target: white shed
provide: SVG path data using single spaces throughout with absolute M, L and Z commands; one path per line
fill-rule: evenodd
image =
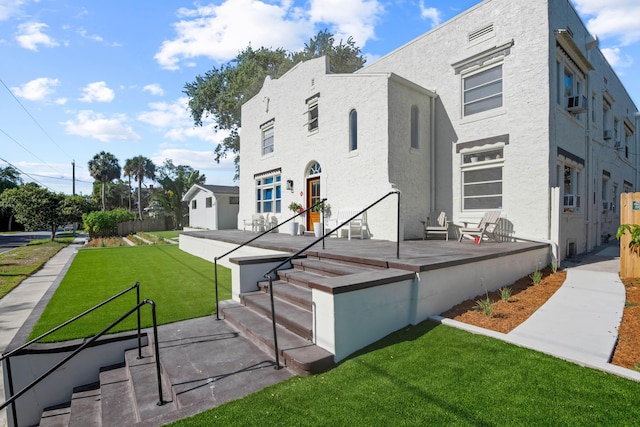
M 210 230 L 233 229 L 237 229 L 237 219 L 239 208 L 239 186 L 201 185 L 196 184 L 189 189 L 182 200 L 188 203 L 189 207 L 189 227 L 193 228 Z

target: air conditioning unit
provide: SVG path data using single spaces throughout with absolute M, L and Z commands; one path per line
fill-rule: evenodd
M 578 197 L 574 194 L 565 194 L 564 197 L 564 203 L 563 201 L 564 208 L 576 208 L 578 205 Z
M 587 98 L 581 94 L 577 96 L 572 96 L 567 98 L 567 111 L 572 113 L 577 114 L 581 113 L 587 110 Z
M 622 149 L 624 148 L 622 142 L 623 141 L 615 141 L 614 144 L 614 148 L 617 149 Z
M 608 140 L 612 139 L 613 133 L 611 130 L 604 130 L 603 134 L 603 138 L 604 140 Z
M 602 206 L 603 211 L 611 211 L 612 209 L 612 202 L 608 202 L 604 201 L 602 202 L 603 208 Z

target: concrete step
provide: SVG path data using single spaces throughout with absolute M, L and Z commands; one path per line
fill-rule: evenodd
M 299 258 L 291 261 L 295 269 L 315 273 L 327 277 L 339 276 L 358 273 L 369 270 L 383 268 L 380 266 L 370 265 L 354 262 L 344 261 L 335 259 L 321 258 Z
M 306 286 L 302 286 L 279 280 L 271 282 L 273 283 L 274 297 L 281 299 L 298 306 L 303 309 L 310 311 L 312 310 L 312 300 L 311 289 Z M 268 293 L 269 282 L 260 282 L 258 285 L 263 292 Z
M 101 424 L 101 392 L 99 382 L 88 384 L 74 388 L 70 408 L 70 415 L 68 427 L 88 427 L 95 426 L 99 427 Z
M 333 354 L 317 346 L 313 343 L 277 323 L 276 328 L 280 362 L 299 375 L 304 376 L 324 372 L 334 367 Z M 270 319 L 250 308 L 237 303 L 225 302 L 222 309 L 222 313 L 225 319 L 256 345 L 268 354 L 273 354 L 275 349 L 272 323 Z M 269 295 L 263 294 L 267 299 Z
M 67 402 L 60 405 L 53 406 L 45 409 L 42 414 L 40 421 L 39 426 L 44 427 L 67 427 L 69 423 L 71 408 L 70 410 L 71 402 Z
M 276 318 L 277 323 L 287 329 L 297 334 L 304 339 L 309 341 L 313 339 L 312 311 L 305 309 L 278 298 L 274 298 L 274 302 Z M 267 322 L 271 324 L 271 301 L 269 293 L 257 291 L 240 295 L 241 302 L 247 307 L 264 316 Z
M 100 369 L 100 380 L 102 399 L 102 425 L 115 427 L 128 425 L 132 425 L 140 420 L 137 416 L 137 414 L 131 389 L 130 379 L 128 375 L 128 369 L 123 361 L 122 363 L 105 367 Z

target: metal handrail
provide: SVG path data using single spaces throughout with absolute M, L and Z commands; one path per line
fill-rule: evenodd
M 272 274 L 291 261 L 316 244 L 327 236 L 332 234 L 347 224 L 351 221 L 388 197 L 394 194 L 398 194 L 397 211 L 397 231 L 396 254 L 397 259 L 399 259 L 400 225 L 400 190 L 394 190 L 383 196 L 365 208 L 331 230 L 308 245 L 298 251 L 263 275 L 269 281 L 269 289 L 273 331 L 274 339 L 275 361 L 275 369 L 281 369 L 279 362 L 279 353 L 277 341 L 277 335 L 273 287 L 273 279 Z
M 273 228 L 267 229 L 263 232 L 251 239 L 220 256 L 216 256 L 214 259 L 215 292 L 216 302 L 216 320 L 220 320 L 219 313 L 218 279 L 218 274 L 217 261 L 227 256 L 241 248 L 247 245 L 278 228 L 282 225 L 287 223 L 304 214 L 318 206 L 324 203 L 328 199 L 324 198 L 318 202 L 281 223 L 277 224 Z
M 7 381 L 9 389 L 9 394 L 13 395 L 14 391 L 12 373 L 10 361 L 11 356 L 45 337 L 57 331 L 114 300 L 131 291 L 136 288 L 136 305 L 140 306 L 140 283 L 136 282 L 134 285 L 116 294 L 91 308 L 44 333 L 39 336 L 16 348 L 9 352 L 0 355 L 0 363 L 6 358 L 7 370 Z M 142 358 L 141 349 L 141 326 L 140 313 L 138 309 L 137 321 L 138 360 Z M 17 417 L 15 405 L 12 405 L 12 415 L 15 426 Z M 0 409 L 4 408 L 8 404 L 4 404 Z
M 83 350 L 105 334 L 132 314 L 140 309 L 140 307 L 146 304 L 150 304 L 152 308 L 153 327 L 153 331 L 155 347 L 154 347 L 156 358 L 156 370 L 158 386 L 158 396 L 159 394 L 158 406 L 164 405 L 162 390 L 161 375 L 157 327 L 156 310 L 155 303 L 151 300 L 146 299 L 138 304 L 102 331 L 88 340 L 67 356 L 18 392 L 12 395 L 7 401 L 0 405 L 0 410 L 5 408 L 27 392 Z M 16 425 L 16 419 L 14 414 L 14 425 Z M 8 364 L 10 359 L 6 359 Z

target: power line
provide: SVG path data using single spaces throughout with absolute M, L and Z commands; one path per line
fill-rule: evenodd
M 35 182 L 48 189 L 53 192 L 54 191 L 53 189 L 34 178 L 30 175 L 8 161 L 1 157 L 0 156 L 0 160 L 4 161 L 6 163 L 20 172 L 21 174 L 26 176 L 30 178 Z
M 4 82 L 1 78 L 0 82 L 11 95 L 14 99 L 22 108 L 26 113 L 36 124 L 41 130 L 49 139 L 53 144 L 69 157 L 72 157 L 68 153 L 67 154 L 63 148 L 58 145 L 55 141 L 46 131 L 35 118 L 26 108 Z
M 0 129 L 0 133 L 1 132 L 8 138 L 18 145 L 26 151 L 44 164 L 51 168 L 51 169 L 56 170 L 56 169 L 45 161 L 41 159 L 36 155 L 21 144 L 18 141 L 8 134 L 2 129 Z

